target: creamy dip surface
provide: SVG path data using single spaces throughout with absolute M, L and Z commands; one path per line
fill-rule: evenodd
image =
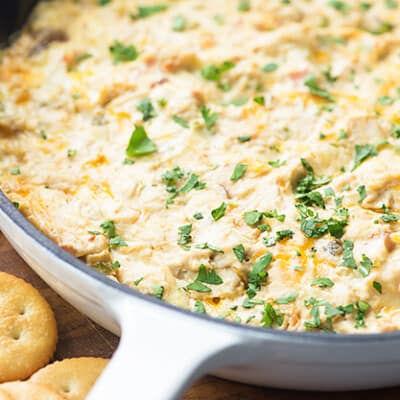
M 140 291 L 193 311 L 250 325 L 296 331 L 308 330 L 345 333 L 385 332 L 400 329 L 400 2 L 396 0 L 241 0 L 136 1 L 112 0 L 58 0 L 40 3 L 20 37 L 0 55 L 0 187 L 23 214 L 59 245 L 109 277 Z

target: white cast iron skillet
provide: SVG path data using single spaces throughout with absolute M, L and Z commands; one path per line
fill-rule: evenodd
M 100 274 L 60 248 L 32 225 L 0 191 L 0 228 L 26 262 L 56 291 L 65 299 L 102 326 L 121 336 L 120 344 L 110 363 L 89 396 L 89 400 L 129 400 L 133 398 L 143 400 L 176 400 L 188 384 L 199 375 L 210 372 L 218 376 L 245 383 L 293 389 L 330 390 L 368 389 L 400 384 L 400 332 L 378 334 L 352 335 L 317 333 L 298 333 L 251 327 L 231 323 L 196 314 L 167 304 L 152 297 L 143 295 Z

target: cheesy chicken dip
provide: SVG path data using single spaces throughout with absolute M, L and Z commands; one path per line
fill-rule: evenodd
M 58 0 L 40 3 L 27 26 L 13 45 L 2 52 L 0 68 L 0 187 L 24 215 L 59 245 L 98 270 L 135 289 L 197 312 L 246 324 L 293 331 L 316 330 L 344 333 L 382 332 L 400 329 L 400 3 L 396 0 L 186 0 L 140 1 L 118 0 Z

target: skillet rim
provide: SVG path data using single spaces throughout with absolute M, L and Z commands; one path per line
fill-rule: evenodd
M 26 234 L 42 247 L 48 251 L 53 255 L 89 277 L 126 295 L 157 305 L 160 309 L 165 308 L 178 314 L 189 317 L 196 318 L 205 322 L 217 324 L 224 328 L 233 329 L 237 332 L 242 331 L 243 334 L 257 336 L 261 339 L 271 339 L 314 342 L 321 344 L 356 344 L 377 342 L 400 341 L 400 330 L 391 332 L 360 334 L 330 334 L 318 332 L 299 332 L 261 328 L 232 322 L 205 315 L 199 314 L 191 311 L 162 301 L 148 295 L 143 294 L 121 283 L 111 280 L 105 275 L 95 270 L 63 249 L 32 224 L 14 205 L 0 188 L 0 210 L 7 216 Z

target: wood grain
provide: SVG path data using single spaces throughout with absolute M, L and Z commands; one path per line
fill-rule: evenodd
M 94 323 L 63 300 L 40 279 L 23 261 L 14 251 L 0 232 L 0 271 L 11 273 L 24 279 L 36 287 L 48 301 L 55 312 L 59 331 L 59 340 L 56 353 L 54 358 L 58 360 L 68 357 L 89 356 L 110 357 L 118 344 L 118 338 L 109 332 Z M 255 387 L 227 381 L 210 376 L 206 376 L 197 382 L 187 391 L 182 400 L 321 400 L 374 400 L 378 399 L 393 400 L 400 398 L 400 388 L 389 389 L 364 392 L 338 393 L 323 393 L 297 392 Z

